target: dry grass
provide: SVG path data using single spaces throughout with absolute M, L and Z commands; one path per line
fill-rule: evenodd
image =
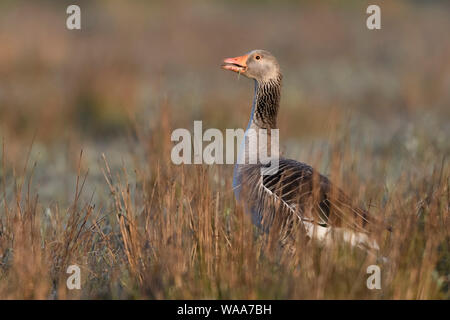
M 206 299 L 319 299 L 449 299 L 450 250 L 449 219 L 450 197 L 448 85 L 450 43 L 432 30 L 448 30 L 445 2 L 422 7 L 399 1 L 386 6 L 383 14 L 388 32 L 368 35 L 360 26 L 360 5 L 339 6 L 332 1 L 317 5 L 286 2 L 283 6 L 246 4 L 237 12 L 224 3 L 186 5 L 176 2 L 169 7 L 141 2 L 126 7 L 115 1 L 89 7 L 85 33 L 73 34 L 60 27 L 60 7 L 50 3 L 40 6 L 18 1 L 2 4 L 0 42 L 7 44 L 0 52 L 0 135 L 2 139 L 0 183 L 0 298 L 5 299 L 100 299 Z M 392 234 L 376 234 L 387 262 L 382 263 L 370 255 L 339 242 L 329 247 L 303 241 L 299 232 L 295 251 L 281 247 L 273 235 L 259 232 L 235 202 L 231 184 L 233 166 L 173 165 L 170 160 L 170 133 L 177 127 L 191 128 L 193 120 L 204 120 L 204 127 L 232 128 L 245 126 L 252 86 L 217 69 L 221 58 L 242 53 L 252 47 L 276 48 L 285 76 L 280 120 L 282 144 L 288 157 L 311 163 L 343 188 L 371 213 L 393 224 Z M 378 263 L 382 271 L 382 290 L 366 289 L 366 267 Z M 73 263 L 81 267 L 83 289 L 68 291 L 66 268 Z M 243 24 L 248 23 L 248 33 L 232 38 Z M 268 17 L 277 22 L 264 34 Z M 13 21 L 24 20 L 18 27 Z
M 65 210 L 56 207 L 45 209 L 30 191 L 31 175 L 26 178 L 11 177 L 15 183 L 15 196 L 10 203 L 5 203 L 1 218 L 2 232 L 0 243 L 2 255 L 0 297 L 5 298 L 146 298 L 159 299 L 232 298 L 255 299 L 355 298 L 414 299 L 448 298 L 449 199 L 449 169 L 438 162 L 432 173 L 424 177 L 404 174 L 390 191 L 371 192 L 374 204 L 371 213 L 382 216 L 393 224 L 392 235 L 381 235 L 381 253 L 390 260 L 384 264 L 370 255 L 341 243 L 325 248 L 314 242 L 303 242 L 300 233 L 295 253 L 279 246 L 271 234 L 262 234 L 255 229 L 247 215 L 235 204 L 230 183 L 231 168 L 204 166 L 175 166 L 168 162 L 168 150 L 164 137 L 170 133 L 169 127 L 155 129 L 154 134 L 136 145 L 147 148 L 147 159 L 133 172 L 111 170 L 106 159 L 104 164 L 105 186 L 110 188 L 109 208 L 96 208 L 91 204 L 81 204 L 80 196 L 84 182 L 83 175 L 79 171 L 73 204 Z M 82 267 L 82 291 L 73 293 L 67 290 L 65 284 L 67 266 L 74 263 Z M 382 290 L 371 291 L 366 288 L 366 266 L 378 263 L 382 269 Z M 356 178 L 350 173 L 342 179 L 347 182 Z M 349 154 L 340 154 L 339 159 L 345 163 Z M 8 172 L 4 165 L 2 172 Z

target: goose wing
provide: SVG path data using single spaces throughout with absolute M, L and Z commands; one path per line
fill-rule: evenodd
M 252 213 L 258 215 L 262 221 L 269 215 L 271 223 L 276 215 L 280 216 L 280 212 L 284 212 L 284 214 L 297 216 L 302 221 L 315 224 L 324 227 L 332 226 L 348 228 L 360 232 L 365 232 L 368 221 L 367 212 L 353 205 L 349 197 L 340 189 L 334 186 L 327 177 L 320 174 L 307 164 L 288 159 L 280 158 L 278 170 L 267 171 L 265 176 L 260 173 L 267 168 L 261 165 L 248 166 L 242 170 L 244 180 L 249 182 L 248 194 L 247 199 L 252 199 Z

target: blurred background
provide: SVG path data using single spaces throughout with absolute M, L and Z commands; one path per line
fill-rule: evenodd
M 441 158 L 450 151 L 450 41 L 447 34 L 450 29 L 450 4 L 446 1 L 391 1 L 382 3 L 382 30 L 371 31 L 366 28 L 366 8 L 372 2 L 362 1 L 168 1 L 161 2 L 139 1 L 77 1 L 81 8 L 82 30 L 66 30 L 66 8 L 72 1 L 1 1 L 0 9 L 0 133 L 9 161 L 20 164 L 33 141 L 31 160 L 37 161 L 34 182 L 38 185 L 41 199 L 65 201 L 74 179 L 66 170 L 75 173 L 80 150 L 84 150 L 83 165 L 90 169 L 89 180 L 102 179 L 97 163 L 103 151 L 112 163 L 120 165 L 130 156 L 125 152 L 132 142 L 129 131 L 136 123 L 149 130 L 159 123 L 162 109 L 169 110 L 172 128 L 183 127 L 191 129 L 193 120 L 203 120 L 204 128 L 244 128 L 248 120 L 253 88 L 250 81 L 222 71 L 219 66 L 223 58 L 242 54 L 256 48 L 269 49 L 278 59 L 285 77 L 280 115 L 281 139 L 288 153 L 296 159 L 307 156 L 314 147 L 322 148 L 333 128 L 331 121 L 345 127 L 353 138 L 383 150 L 391 151 L 398 168 L 420 156 Z M 434 151 L 426 155 L 419 153 L 424 143 Z
M 224 298 L 437 298 L 448 297 L 449 262 L 448 219 L 448 159 L 450 148 L 450 1 L 256 1 L 76 1 L 81 8 L 81 30 L 66 29 L 66 9 L 73 1 L 0 1 L 0 207 L 0 279 L 6 279 L 0 287 L 0 297 L 41 298 L 65 297 L 65 266 L 74 261 L 84 267 L 92 280 L 79 297 Z M 247 78 L 219 69 L 223 58 L 241 55 L 253 49 L 267 49 L 278 58 L 284 77 L 279 123 L 282 151 L 288 157 L 313 164 L 324 174 L 339 173 L 332 178 L 368 208 L 375 201 L 374 211 L 409 223 L 407 231 L 402 223 L 391 251 L 392 269 L 387 277 L 392 286 L 381 294 L 366 291 L 362 260 L 349 253 L 338 256 L 332 249 L 329 256 L 318 251 L 318 268 L 305 250 L 300 264 L 311 270 L 303 274 L 270 251 L 260 256 L 258 239 L 252 238 L 251 225 L 242 224 L 240 211 L 235 209 L 231 189 L 232 166 L 213 166 L 205 179 L 204 168 L 175 168 L 170 161 L 170 133 L 177 128 L 193 129 L 193 120 L 203 120 L 203 128 L 245 128 L 248 121 L 254 85 Z M 381 5 L 381 30 L 366 29 L 366 9 L 370 3 Z M 83 203 L 90 201 L 97 213 L 90 216 L 93 207 L 79 207 L 79 184 L 84 186 Z M 109 165 L 113 187 L 107 184 L 103 154 Z M 339 167 L 333 167 L 331 157 L 341 155 Z M 130 226 L 123 221 L 124 202 Z M 126 181 L 121 181 L 120 173 L 126 169 Z M 320 257 L 335 257 L 334 263 Z M 212 224 L 211 213 L 217 212 Z

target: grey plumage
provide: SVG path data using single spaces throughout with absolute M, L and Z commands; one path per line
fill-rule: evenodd
M 320 174 L 307 164 L 284 158 L 280 158 L 277 172 L 269 175 L 261 175 L 262 164 L 252 165 L 242 165 L 238 168 L 241 179 L 241 196 L 254 218 L 254 221 L 265 229 L 275 226 L 283 233 L 289 233 L 292 226 L 292 219 L 298 219 L 302 222 L 312 223 L 324 227 L 343 227 L 358 232 L 364 232 L 368 231 L 369 220 L 367 212 L 353 205 L 349 197 L 341 190 L 333 185 L 328 178 Z
M 313 229 L 319 228 L 323 238 L 329 240 L 329 229 L 344 231 L 343 236 L 356 245 L 363 245 L 373 248 L 378 248 L 375 242 L 369 241 L 367 234 L 374 225 L 374 221 L 370 219 L 366 211 L 353 204 L 351 200 L 343 191 L 332 184 L 328 178 L 315 171 L 311 166 L 294 160 L 279 158 L 279 167 L 270 174 L 263 175 L 261 169 L 267 170 L 268 166 L 261 163 L 253 164 L 240 164 L 235 166 L 234 185 L 236 197 L 253 216 L 253 221 L 264 229 L 275 228 L 280 234 L 281 239 L 287 238 L 290 234 L 293 227 L 298 225 L 303 226 L 308 236 L 314 235 Z M 239 57 L 224 60 L 224 69 L 235 71 L 255 80 L 255 92 L 252 110 L 252 114 L 247 130 L 277 129 L 277 118 L 280 100 L 282 76 L 276 59 L 268 52 L 263 50 L 254 50 L 246 55 Z M 243 146 L 244 156 L 248 157 L 248 142 L 245 138 Z

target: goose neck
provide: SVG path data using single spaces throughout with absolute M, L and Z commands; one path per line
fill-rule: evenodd
M 264 81 L 255 81 L 255 90 L 253 111 L 252 118 L 253 123 L 258 127 L 266 129 L 272 129 L 277 128 L 277 116 L 279 107 L 281 92 L 281 83 L 282 77 L 280 73 L 276 78 L 271 79 Z

